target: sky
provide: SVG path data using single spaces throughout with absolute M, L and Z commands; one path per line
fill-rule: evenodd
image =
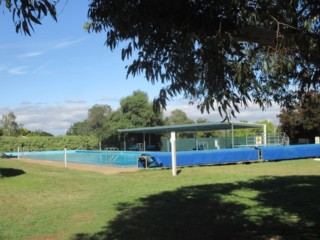
M 119 107 L 120 100 L 133 94 L 137 89 L 147 93 L 150 101 L 154 99 L 163 85 L 159 83 L 153 85 L 142 76 L 131 77 L 127 78 L 125 66 L 130 62 L 121 61 L 121 46 L 112 51 L 104 45 L 106 38 L 106 32 L 88 34 L 83 27 L 86 21 L 89 1 L 61 0 L 58 6 L 58 23 L 50 17 L 42 18 L 42 25 L 35 26 L 31 37 L 15 32 L 15 27 L 10 12 L 4 10 L 3 3 L 0 8 L 0 117 L 7 114 L 11 111 L 15 114 L 17 123 L 32 131 L 43 131 L 58 135 L 64 135 L 70 126 L 74 123 L 86 119 L 88 111 L 94 104 L 107 104 L 115 110 Z M 189 105 L 187 100 L 178 95 L 169 102 L 165 113 L 166 117 L 175 109 L 182 109 L 190 119 L 195 120 L 203 117 L 209 121 L 218 122 L 222 120 L 218 112 L 202 113 L 193 105 Z M 278 124 L 277 114 L 279 114 L 279 106 L 274 106 L 264 111 L 251 103 L 248 108 L 240 110 L 240 114 L 233 121 L 245 120 L 251 123 L 258 121 L 265 120 Z

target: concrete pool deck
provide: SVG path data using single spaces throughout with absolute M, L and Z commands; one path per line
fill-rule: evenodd
M 114 167 L 110 166 L 94 165 L 85 164 L 73 163 L 67 163 L 67 168 L 69 169 L 94 172 L 105 174 L 116 174 L 126 172 L 134 172 L 138 171 L 138 167 Z M 63 167 L 64 169 L 64 162 L 60 162 L 47 160 L 37 160 L 25 158 L 19 158 L 21 159 L 14 158 L 16 159 L 10 159 L 10 161 L 23 161 L 23 162 L 39 164 L 44 165 L 58 167 Z

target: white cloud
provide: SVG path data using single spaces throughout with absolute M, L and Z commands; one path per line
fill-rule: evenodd
M 50 66 L 52 63 L 52 61 L 45 63 L 36 67 L 32 72 L 32 73 L 36 75 L 39 74 L 45 75 L 47 76 L 51 76 L 55 74 L 56 74 L 56 70 L 51 68 Z
M 236 113 L 236 118 L 230 119 L 233 121 L 241 121 L 243 120 L 252 123 L 259 121 L 266 120 L 273 122 L 273 123 L 278 124 L 277 116 L 280 112 L 280 107 L 274 103 L 272 107 L 268 108 L 264 111 L 257 105 L 250 103 L 247 108 L 240 108 L 240 113 Z M 185 112 L 188 117 L 193 120 L 196 120 L 200 118 L 204 118 L 210 121 L 214 122 L 218 122 L 223 120 L 218 111 L 210 111 L 210 113 L 204 112 L 202 114 L 196 105 L 189 105 L 188 100 L 182 99 L 176 99 L 173 101 L 168 103 L 167 109 L 165 112 L 165 116 L 169 116 L 174 109 L 180 109 Z
M 33 103 L 29 101 L 23 101 L 22 100 L 21 105 L 32 105 Z
M 278 120 L 277 116 L 280 112 L 280 106 L 274 103 L 273 106 L 270 107 L 264 110 L 261 109 L 258 105 L 250 104 L 248 108 L 244 109 L 240 109 L 240 113 L 238 115 L 237 119 L 249 121 L 247 122 L 254 122 L 263 120 L 267 120 L 272 122 L 276 124 L 278 124 L 279 120 Z
M 75 44 L 77 44 L 81 42 L 82 42 L 88 38 L 89 37 L 82 37 L 84 38 L 74 39 L 67 39 L 63 40 L 59 43 L 54 46 L 54 48 L 63 48 L 71 46 Z
M 22 75 L 27 73 L 26 69 L 29 67 L 26 66 L 23 66 L 19 67 L 15 67 L 6 69 L 6 73 L 10 75 Z
M 44 54 L 46 52 L 35 51 L 33 52 L 31 52 L 24 54 L 19 55 L 20 58 L 30 58 L 40 56 Z
M 118 108 L 119 108 L 121 99 L 116 97 L 103 97 L 101 98 L 96 100 L 97 102 L 101 102 L 102 104 L 106 104 L 108 105 L 114 110 Z
M 118 102 L 121 100 L 119 98 L 113 97 L 103 97 L 99 99 L 99 101 L 104 102 Z
M 0 107 L 0 116 L 1 118 L 3 114 L 4 115 L 8 114 L 11 110 L 9 108 L 5 107 Z
M 18 124 L 22 124 L 24 128 L 34 131 L 39 130 L 51 133 L 55 135 L 64 135 L 68 129 L 73 123 L 84 120 L 87 116 L 88 107 L 84 105 L 44 105 L 32 104 L 28 102 L 28 103 L 21 107 L 9 110 L 8 108 L 0 108 L 0 115 L 4 115 L 11 111 L 14 113 L 17 118 L 16 120 Z
M 69 99 L 65 100 L 65 103 L 76 104 L 82 104 L 87 103 L 83 100 L 77 99 Z

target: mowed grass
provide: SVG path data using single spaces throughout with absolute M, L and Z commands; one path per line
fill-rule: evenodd
M 5 159 L 0 159 L 0 239 L 74 239 L 78 240 L 95 239 L 221 239 L 320 239 L 320 162 L 310 159 L 263 163 L 181 168 L 177 177 L 171 177 L 171 170 L 143 170 L 133 173 L 123 173 L 115 175 L 108 175 L 40 165 Z

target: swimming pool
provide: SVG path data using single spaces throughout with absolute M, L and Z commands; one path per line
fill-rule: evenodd
M 137 159 L 141 154 L 141 152 L 117 151 L 100 151 L 78 150 L 67 150 L 66 153 L 67 162 L 81 163 L 85 164 L 102 165 L 107 166 L 126 167 L 130 167 L 137 166 Z M 64 162 L 64 151 L 43 151 L 39 152 L 25 152 L 19 153 L 19 158 L 26 158 L 40 160 L 44 160 L 57 161 Z
M 183 151 L 177 152 L 177 166 L 189 166 L 200 165 L 219 164 L 243 162 L 258 161 L 266 161 L 287 160 L 303 158 L 309 158 L 320 157 L 320 144 L 304 144 L 302 145 L 278 146 L 271 146 L 251 148 L 241 148 L 212 150 L 190 151 Z M 138 159 L 142 154 L 146 154 L 156 159 L 157 163 L 165 167 L 172 167 L 172 157 L 171 152 L 150 152 L 128 151 L 109 151 L 67 150 L 67 162 L 82 163 L 87 164 L 122 167 L 129 167 L 138 166 Z M 64 162 L 64 151 L 45 151 L 43 152 L 20 152 L 18 157 L 25 158 Z M 7 155 L 18 156 L 17 152 L 6 153 Z

